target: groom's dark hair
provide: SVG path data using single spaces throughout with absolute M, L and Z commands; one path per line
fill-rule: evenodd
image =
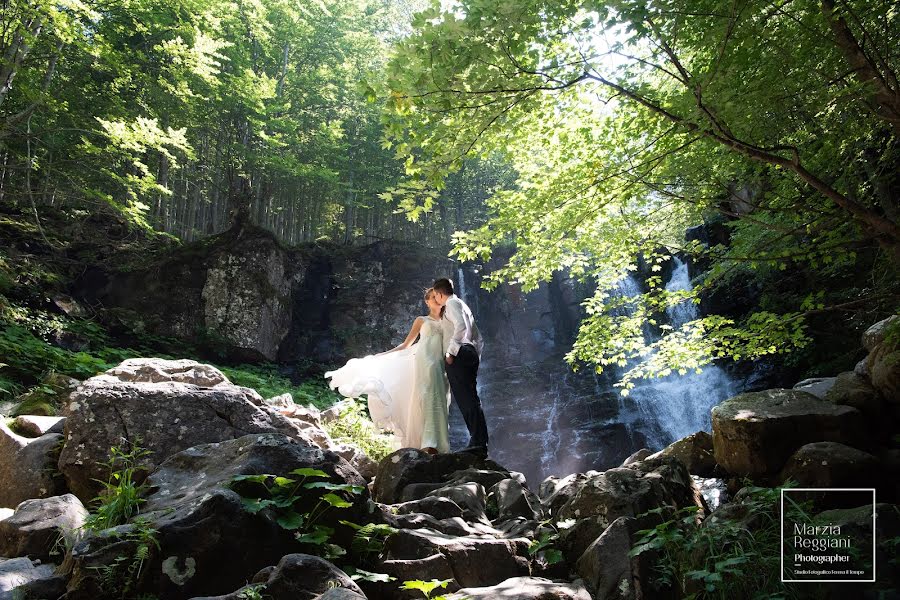
M 449 296 L 454 294 L 453 285 L 449 279 L 445 278 L 441 278 L 436 280 L 432 286 L 434 290 L 443 294 Z

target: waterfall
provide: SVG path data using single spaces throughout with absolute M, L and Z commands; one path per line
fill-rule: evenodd
M 458 266 L 458 295 L 465 303 L 466 299 L 466 291 L 465 276 L 464 271 L 462 266 Z
M 738 392 L 737 385 L 720 367 L 712 364 L 702 367 L 700 374 L 692 371 L 682 375 L 674 374 L 661 378 L 638 381 L 624 403 L 625 411 L 622 419 L 645 436 L 651 449 L 658 450 L 672 442 L 700 430 L 710 431 L 711 427 L 710 410 L 720 402 Z M 694 302 L 685 301 L 666 309 L 671 326 L 676 329 L 699 316 Z M 665 288 L 670 291 L 691 289 L 686 263 L 673 257 L 675 267 Z M 658 334 L 650 337 L 651 342 L 659 339 Z

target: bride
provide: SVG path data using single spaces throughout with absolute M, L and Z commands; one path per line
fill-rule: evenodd
M 423 296 L 430 314 L 416 318 L 404 342 L 392 349 L 382 353 L 348 361 L 346 365 L 336 370 L 325 373 L 325 377 L 331 379 L 330 386 L 344 396 L 352 398 L 367 394 L 370 414 L 376 425 L 395 432 L 395 446 L 420 448 L 432 454 L 449 452 L 449 390 L 444 369 L 444 350 L 451 334 L 449 322 L 443 318 L 443 309 L 435 299 L 433 288 L 429 288 Z

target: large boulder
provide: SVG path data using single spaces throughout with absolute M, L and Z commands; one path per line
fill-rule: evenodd
M 72 545 L 77 540 L 88 513 L 80 501 L 72 494 L 42 499 L 26 500 L 19 505 L 12 516 L 0 521 L 0 556 L 9 557 L 27 556 L 45 561 L 50 558 L 51 552 L 59 541 L 65 540 L 64 548 Z
M 662 450 L 649 457 L 671 456 L 682 462 L 687 468 L 689 473 L 703 477 L 709 477 L 713 475 L 716 463 L 713 453 L 713 443 L 712 436 L 704 431 L 699 431 L 671 444 Z
M 820 441 L 833 441 L 857 446 L 866 439 L 862 414 L 855 408 L 825 402 L 808 393 L 789 389 L 771 389 L 741 394 L 726 400 L 712 409 L 713 442 L 715 461 L 733 475 L 756 477 L 766 480 L 775 477 L 793 452 L 804 444 Z
M 232 347 L 232 353 L 241 358 L 276 360 L 281 344 L 291 327 L 292 305 L 290 273 L 295 270 L 290 255 L 268 236 L 244 237 L 212 258 L 206 273 L 206 280 L 201 293 L 206 328 L 225 338 Z
M 897 328 L 900 315 L 895 315 L 870 327 L 863 336 L 864 343 L 870 352 L 866 359 L 866 369 L 874 387 L 883 397 L 895 406 L 895 415 L 900 414 L 896 409 L 900 401 L 900 345 L 897 341 L 896 335 L 893 340 L 888 337 L 889 330 Z
M 64 491 L 64 486 L 60 477 L 56 474 L 55 465 L 64 436 L 58 433 L 49 433 L 33 438 L 24 436 L 12 430 L 7 424 L 5 419 L 0 418 L 0 492 L 0 507 L 14 508 L 25 500 L 53 496 Z
M 435 485 L 430 491 L 442 487 L 453 479 L 456 472 L 474 468 L 478 470 L 496 471 L 506 475 L 500 479 L 509 477 L 509 472 L 489 459 L 483 459 L 471 453 L 462 452 L 432 455 L 417 449 L 403 448 L 387 456 L 380 461 L 374 484 L 374 496 L 376 501 L 388 504 L 404 501 L 404 489 L 411 485 L 424 484 Z
M 895 325 L 898 320 L 900 320 L 900 315 L 893 315 L 870 326 L 862 335 L 862 342 L 864 347 L 871 353 L 878 346 L 884 342 L 886 334 L 889 328 Z
M 0 559 L 0 600 L 16 600 L 23 597 L 28 597 L 22 594 L 24 588 L 41 581 L 53 578 L 54 566 L 41 564 L 40 561 L 33 561 L 24 557 L 9 559 Z
M 778 480 L 783 483 L 790 479 L 796 482 L 802 487 L 874 487 L 881 481 L 879 460 L 875 456 L 857 449 L 835 442 L 815 442 L 803 446 L 791 455 L 781 472 Z
M 793 389 L 809 393 L 820 399 L 824 399 L 829 390 L 835 385 L 836 377 L 819 377 L 805 379 L 794 385 Z
M 900 511 L 896 504 L 878 502 L 874 506 L 875 551 L 874 562 L 876 570 L 876 583 L 871 584 L 871 598 L 894 598 L 900 585 L 900 571 L 894 567 L 897 554 L 897 541 L 900 537 Z M 812 523 L 817 524 L 840 527 L 841 536 L 854 540 L 870 540 L 873 527 L 873 508 L 872 503 L 857 507 L 833 509 L 820 512 L 812 517 Z M 831 596 L 834 600 L 842 600 L 847 597 L 846 592 L 836 590 Z
M 66 444 L 59 458 L 59 470 L 64 474 L 70 490 L 86 503 L 100 490 L 98 480 L 106 480 L 110 473 L 105 465 L 112 447 L 121 447 L 123 438 L 149 451 L 138 464 L 149 471 L 173 454 L 199 444 L 215 443 L 256 433 L 280 432 L 300 441 L 310 440 L 301 426 L 267 405 L 254 390 L 233 385 L 214 367 L 187 360 L 172 361 L 152 358 L 128 359 L 114 369 L 85 381 L 73 395 L 64 412 L 67 417 L 65 426 Z
M 640 537 L 636 532 L 642 528 L 644 520 L 631 517 L 620 517 L 611 523 L 603 532 L 584 552 L 576 562 L 575 569 L 595 598 L 614 600 L 629 600 L 642 597 L 641 592 L 649 597 L 652 578 L 652 553 L 642 553 L 633 557 L 628 556 L 630 551 Z
M 506 580 L 496 585 L 484 587 L 467 587 L 447 596 L 447 600 L 493 600 L 502 598 L 504 600 L 591 600 L 591 596 L 581 582 L 577 581 L 572 583 L 553 581 L 544 578 L 532 577 L 514 577 Z
M 649 458 L 623 467 L 611 469 L 577 483 L 570 498 L 559 510 L 559 519 L 574 519 L 576 523 L 561 534 L 562 550 L 571 563 L 578 560 L 589 545 L 594 542 L 611 523 L 620 517 L 636 517 L 652 509 L 663 507 L 673 510 L 689 506 L 704 508 L 703 499 L 693 480 L 682 462 L 672 457 Z
M 883 401 L 867 377 L 861 376 L 852 371 L 842 373 L 835 377 L 833 385 L 825 394 L 823 399 L 838 405 L 850 406 L 859 410 L 868 418 L 878 419 L 883 417 L 882 413 Z
M 230 593 L 252 579 L 254 574 L 299 548 L 292 532 L 278 524 L 278 514 L 269 509 L 255 512 L 229 484 L 238 475 L 271 474 L 297 478 L 290 472 L 301 467 L 323 470 L 331 483 L 364 486 L 364 479 L 339 456 L 281 434 L 257 434 L 217 443 L 195 446 L 167 458 L 147 480 L 150 492 L 140 516 L 155 532 L 160 547 L 153 550 L 142 568 L 145 577 L 137 591 L 175 600 L 201 595 Z M 71 554 L 73 571 L 68 600 L 103 598 L 97 574 L 121 556 L 135 552 L 135 544 L 128 525 L 111 532 L 115 534 L 90 538 L 76 545 Z M 354 495 L 351 507 L 327 510 L 318 522 L 337 531 L 331 541 L 349 546 L 353 530 L 338 524 L 339 519 L 365 523 L 368 514 L 366 493 Z M 327 489 L 299 489 L 297 510 L 310 511 Z
M 245 600 L 252 597 L 250 591 L 255 590 L 269 600 L 313 600 L 319 598 L 331 589 L 342 589 L 361 596 L 362 592 L 355 582 L 345 573 L 329 562 L 317 556 L 296 553 L 284 556 L 273 569 L 267 570 L 268 576 L 259 583 L 246 586 L 229 594 L 217 596 L 198 596 L 191 600 Z
M 538 494 L 545 513 L 558 519 L 561 509 L 578 491 L 585 481 L 600 474 L 598 471 L 589 471 L 584 473 L 575 473 L 560 479 L 549 477 L 542 482 L 539 488 Z M 636 461 L 632 461 L 629 465 Z

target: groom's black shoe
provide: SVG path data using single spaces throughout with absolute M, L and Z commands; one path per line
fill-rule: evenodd
M 459 452 L 464 453 L 472 454 L 482 459 L 486 459 L 488 455 L 488 450 L 486 446 L 469 446 L 459 451 Z

